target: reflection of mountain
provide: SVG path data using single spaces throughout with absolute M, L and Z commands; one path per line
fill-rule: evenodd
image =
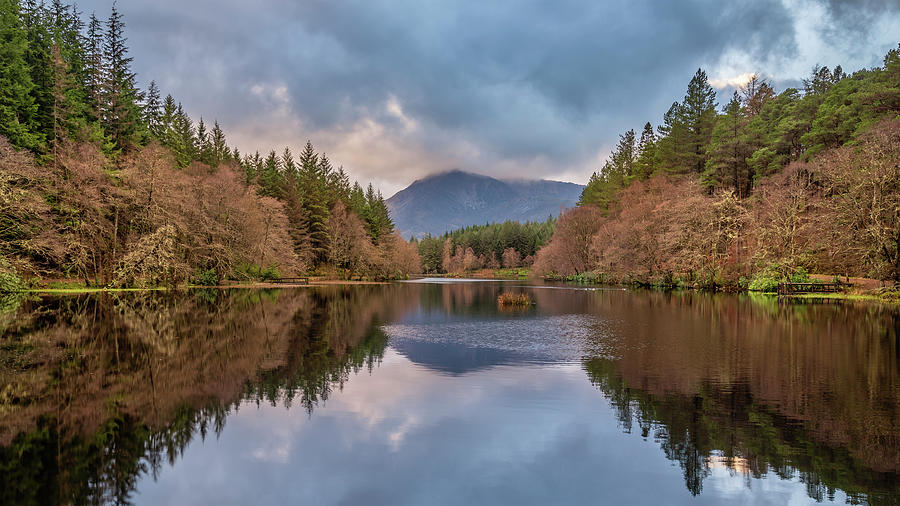
M 385 326 L 384 331 L 390 338 L 390 345 L 413 362 L 439 372 L 461 374 L 497 365 L 572 362 L 580 360 L 584 351 L 589 349 L 590 329 L 598 320 L 588 315 L 547 315 L 523 314 L 512 317 L 505 315 L 496 315 L 492 318 L 452 315 L 439 312 L 417 314 L 398 323 Z
M 495 366 L 525 361 L 529 360 L 511 351 L 487 348 L 469 347 L 454 343 L 432 342 L 403 339 L 391 340 L 390 346 L 399 353 L 407 358 L 412 362 L 436 371 L 456 375 L 473 372 Z

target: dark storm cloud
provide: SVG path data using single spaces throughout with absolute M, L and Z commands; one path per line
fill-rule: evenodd
M 818 3 L 800 0 L 765 0 L 753 2 L 691 1 L 558 1 L 422 2 L 417 0 L 305 1 L 266 0 L 261 2 L 160 0 L 153 2 L 118 2 L 125 15 L 131 50 L 142 82 L 155 79 L 196 115 L 217 116 L 244 150 L 286 141 L 298 146 L 308 137 L 341 156 L 356 174 L 397 186 L 423 173 L 455 167 L 502 175 L 534 176 L 583 173 L 615 140 L 618 132 L 658 120 L 674 99 L 679 100 L 692 73 L 701 65 L 713 75 L 725 55 L 740 56 L 728 69 L 746 64 L 780 66 L 803 55 L 806 42 L 795 25 L 808 6 L 822 6 L 828 14 L 819 29 L 834 43 L 856 41 L 866 23 L 884 16 L 897 16 L 896 3 L 888 0 Z M 93 0 L 79 5 L 104 17 L 110 5 Z M 868 64 L 876 63 L 885 48 L 863 48 Z M 797 79 L 800 75 L 781 75 L 776 78 Z M 739 73 L 770 69 L 746 68 Z

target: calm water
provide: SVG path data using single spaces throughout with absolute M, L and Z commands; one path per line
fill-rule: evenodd
M 4 504 L 127 502 L 138 504 L 713 504 L 900 503 L 900 313 L 884 306 L 825 303 L 791 304 L 771 298 L 534 286 L 513 282 L 417 282 L 386 285 L 251 291 L 199 290 L 181 294 L 133 293 L 0 301 L 0 499 Z M 501 291 L 528 292 L 536 305 L 515 311 L 498 308 L 496 298 Z

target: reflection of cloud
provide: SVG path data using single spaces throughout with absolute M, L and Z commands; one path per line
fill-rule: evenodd
M 174 469 L 164 468 L 158 482 L 146 479 L 138 486 L 140 502 L 155 503 L 354 504 L 586 504 L 601 498 L 608 503 L 656 503 L 664 496 L 667 503 L 719 504 L 724 501 L 785 503 L 805 496 L 805 486 L 797 481 L 755 480 L 749 490 L 740 476 L 729 476 L 728 472 L 714 466 L 710 486 L 698 497 L 692 497 L 685 487 L 681 471 L 663 456 L 655 442 L 623 434 L 605 398 L 590 384 L 579 364 L 500 367 L 459 376 L 440 375 L 416 366 L 388 348 L 380 368 L 355 375 L 309 418 L 303 409 L 286 410 L 281 406 L 244 404 L 239 413 L 231 416 L 220 439 L 190 445 Z

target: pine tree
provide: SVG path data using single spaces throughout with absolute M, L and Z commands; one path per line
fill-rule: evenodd
M 681 154 L 684 150 L 687 136 L 687 130 L 684 120 L 683 106 L 678 102 L 674 102 L 663 116 L 663 122 L 657 128 L 660 138 L 658 145 L 658 150 L 660 161 L 662 168 L 671 173 L 683 172 L 682 167 L 683 163 Z
M 87 99 L 93 119 L 98 120 L 101 114 L 102 92 L 102 87 L 104 72 L 103 47 L 103 30 L 101 22 L 93 12 L 89 19 L 86 46 L 85 76 L 86 80 L 84 84 L 87 91 Z
M 651 176 L 656 171 L 657 145 L 657 139 L 652 125 L 648 122 L 644 126 L 637 148 L 637 159 L 635 163 L 635 174 L 638 178 L 645 179 Z
M 296 184 L 299 176 L 298 170 L 291 151 L 289 147 L 286 146 L 283 151 L 279 162 L 283 173 L 286 180 L 292 184 Z
M 162 118 L 163 114 L 162 105 L 160 99 L 160 92 L 155 81 L 151 81 L 145 97 L 143 108 L 143 121 L 147 126 L 151 135 L 158 139 L 162 139 L 164 135 L 163 123 Z
M 173 143 L 170 147 L 175 155 L 176 165 L 181 168 L 187 167 L 193 161 L 197 159 L 197 142 L 192 120 L 179 103 L 175 113 L 173 127 Z
M 66 113 L 64 120 L 66 133 L 76 135 L 83 139 L 82 134 L 88 133 L 87 128 L 90 122 L 87 91 L 84 84 L 86 72 L 85 54 L 85 40 L 81 32 L 84 25 L 76 8 L 67 6 L 59 0 L 54 0 L 52 5 L 51 50 L 51 66 L 54 85 L 54 115 L 58 112 L 61 93 Z M 56 82 L 59 77 L 65 81 L 62 85 Z
M 211 152 L 209 138 L 205 123 L 201 115 L 196 131 L 196 158 L 203 163 L 211 166 Z
M 355 181 L 349 193 L 348 205 L 356 215 L 362 218 L 366 212 L 367 206 L 365 194 L 358 182 Z
M 260 193 L 272 197 L 280 197 L 281 175 L 279 168 L 279 159 L 275 151 L 271 150 L 265 160 L 261 172 L 259 173 L 258 182 L 260 186 Z
M 716 114 L 715 91 L 709 83 L 706 72 L 699 68 L 688 86 L 683 103 L 682 111 L 688 134 L 684 153 L 685 167 L 700 173 L 703 169 L 705 162 L 705 146 L 709 141 L 715 124 Z
M 319 158 L 309 140 L 306 144 L 298 159 L 300 178 L 299 185 L 302 198 L 302 207 L 307 220 L 307 230 L 313 263 L 319 263 L 325 261 L 327 257 L 330 238 L 328 228 L 329 209 L 326 203 L 326 188 L 320 177 Z
M 617 177 L 624 181 L 633 175 L 635 161 L 637 156 L 635 143 L 636 139 L 634 130 L 632 129 L 620 134 L 620 138 L 612 157 L 612 164 Z
M 41 152 L 45 152 L 46 146 L 42 141 L 52 138 L 54 125 L 53 120 L 53 84 L 51 54 L 51 38 L 48 30 L 50 14 L 43 3 L 38 4 L 33 0 L 26 0 L 22 17 L 27 41 L 27 49 L 25 55 L 25 62 L 34 85 L 30 91 L 37 109 L 32 117 L 30 129 L 39 136 L 42 142 L 36 149 Z
M 214 125 L 211 134 L 211 140 L 212 156 L 209 164 L 214 168 L 217 167 L 226 160 L 231 157 L 229 150 L 226 144 L 226 140 L 225 135 L 218 122 L 214 119 Z
M 750 154 L 747 146 L 743 138 L 743 130 L 746 124 L 746 114 L 737 90 L 723 110 L 723 115 L 719 117 L 710 143 L 708 147 L 708 158 L 703 176 L 703 185 L 710 189 L 723 188 L 730 185 L 739 197 L 748 196 L 752 183 L 752 179 L 747 170 L 746 158 Z
M 35 150 L 42 145 L 43 137 L 36 125 L 35 118 L 37 106 L 31 92 L 34 87 L 26 61 L 27 43 L 26 34 L 22 24 L 18 0 L 0 0 L 0 63 L 0 127 L 0 135 L 6 136 L 14 146 Z
M 131 71 L 132 57 L 128 56 L 128 51 L 124 34 L 124 22 L 114 3 L 106 25 L 106 30 L 103 42 L 103 57 L 104 61 L 101 100 L 101 119 L 104 129 L 118 149 L 127 149 L 136 143 L 139 130 L 141 113 L 139 103 L 142 97 L 135 84 L 136 75 Z
M 366 191 L 366 212 L 363 218 L 367 225 L 367 230 L 373 241 L 377 243 L 381 237 L 391 234 L 394 228 L 394 224 L 390 218 L 389 212 L 383 197 L 380 191 L 375 191 L 373 186 L 370 182 Z

